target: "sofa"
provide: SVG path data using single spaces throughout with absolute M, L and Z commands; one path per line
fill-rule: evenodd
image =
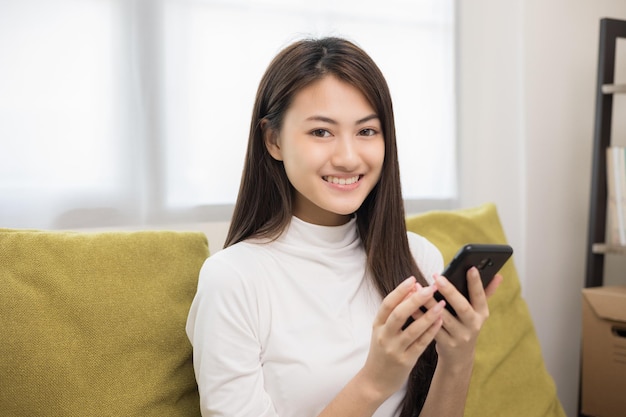
M 209 255 L 207 235 L 199 231 L 150 230 L 84 232 L 0 229 L 0 416 L 125 416 L 199 416 L 199 401 L 192 363 L 192 350 L 184 329 L 188 310 L 195 292 L 199 268 Z M 545 367 L 536 335 L 526 304 L 522 297 L 513 257 L 502 270 L 505 280 L 496 294 L 489 300 L 491 314 L 479 338 L 465 417 L 507 416 L 512 417 L 564 417 L 554 383 Z M 429 238 L 442 252 L 447 263 L 462 244 L 469 243 L 506 243 L 495 205 L 488 203 L 472 208 L 427 212 L 407 217 L 408 228 Z

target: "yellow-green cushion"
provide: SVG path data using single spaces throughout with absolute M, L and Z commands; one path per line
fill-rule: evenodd
M 197 232 L 169 232 L 161 231 L 88 233 L 0 230 L 0 414 L 8 416 L 138 416 L 199 416 L 199 402 L 191 359 L 191 347 L 184 330 L 188 310 L 196 289 L 199 269 L 208 255 L 208 244 L 204 234 Z
M 537 336 L 526 304 L 521 296 L 519 280 L 512 259 L 501 270 L 504 280 L 495 295 L 489 299 L 490 317 L 484 326 L 479 337 L 475 360 L 475 364 L 464 417 L 504 416 L 509 417 L 564 417 L 565 415 L 557 396 L 554 381 L 546 370 Z M 490 203 L 474 208 L 444 211 L 434 211 L 407 217 L 407 228 L 426 237 L 440 249 L 447 264 L 461 246 L 467 243 L 507 243 L 495 206 Z

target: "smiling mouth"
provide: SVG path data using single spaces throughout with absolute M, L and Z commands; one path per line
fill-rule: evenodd
M 361 177 L 360 175 L 356 175 L 356 176 L 345 178 L 341 178 L 333 176 L 323 176 L 322 178 L 327 182 L 334 184 L 344 185 L 348 185 L 356 183 Z

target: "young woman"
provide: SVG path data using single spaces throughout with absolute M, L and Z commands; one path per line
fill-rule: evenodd
M 261 80 L 254 107 L 243 177 L 225 249 L 211 256 L 201 270 L 198 289 L 189 314 L 187 332 L 194 348 L 194 362 L 203 416 L 290 417 L 349 416 L 462 416 L 472 369 L 475 342 L 488 313 L 487 299 L 502 279 L 498 276 L 484 291 L 476 270 L 468 272 L 471 304 L 439 273 L 443 268 L 440 252 L 424 238 L 406 231 L 399 175 L 392 104 L 387 85 L 378 67 L 362 49 L 341 38 L 296 41 L 277 55 Z M 453 317 L 432 296 L 438 289 L 459 314 Z

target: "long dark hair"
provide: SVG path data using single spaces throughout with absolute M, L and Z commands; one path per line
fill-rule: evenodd
M 363 50 L 351 42 L 340 38 L 329 37 L 320 39 L 308 39 L 295 42 L 281 51 L 270 64 L 259 85 L 253 110 L 247 152 L 239 192 L 225 246 L 226 247 L 251 237 L 277 238 L 290 222 L 292 215 L 292 188 L 281 161 L 274 160 L 268 152 L 263 138 L 269 128 L 274 132 L 280 132 L 284 115 L 296 94 L 305 87 L 327 75 L 332 75 L 360 90 L 375 110 L 381 124 L 385 142 L 385 155 L 380 179 L 357 211 L 357 225 L 367 256 L 367 264 L 379 293 L 384 297 L 408 276 L 413 275 L 423 285 L 427 285 L 410 252 L 406 232 L 405 215 L 401 190 L 392 102 L 388 86 L 379 68 Z M 435 344 L 431 344 L 412 371 L 408 383 L 407 393 L 403 403 L 401 417 L 409 417 L 419 414 L 429 388 L 436 361 Z

